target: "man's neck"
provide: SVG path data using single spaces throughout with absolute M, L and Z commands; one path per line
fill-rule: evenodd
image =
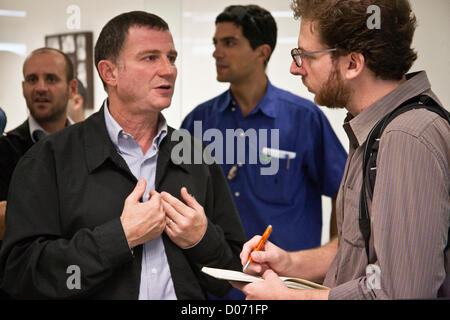
M 374 78 L 368 78 L 359 81 L 353 89 L 352 97 L 349 102 L 346 108 L 352 116 L 356 116 L 361 113 L 373 104 L 399 87 L 402 83 L 406 81 L 405 77 L 402 79 L 397 81 L 393 80 L 391 81 Z
M 244 116 L 248 115 L 256 106 L 263 97 L 267 89 L 268 82 L 267 77 L 265 74 L 242 81 L 238 83 L 233 83 L 230 85 L 230 89 L 240 108 L 243 115 Z
M 64 129 L 67 125 L 68 120 L 67 118 L 67 114 L 65 113 L 61 118 L 55 121 L 43 122 L 38 122 L 38 123 L 46 132 L 50 134 L 58 131 Z
M 109 99 L 109 111 L 112 116 L 125 132 L 132 135 L 141 148 L 144 154 L 145 154 L 152 144 L 158 130 L 158 125 L 159 113 L 146 113 L 144 116 L 142 113 L 138 114 L 133 114 L 130 109 L 123 105 L 117 100 L 111 97 Z

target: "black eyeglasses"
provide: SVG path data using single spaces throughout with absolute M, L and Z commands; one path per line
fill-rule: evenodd
M 298 48 L 295 48 L 291 50 L 291 55 L 294 61 L 299 69 L 302 65 L 302 56 L 304 56 L 316 54 L 320 53 L 336 51 L 338 49 L 334 48 L 333 48 L 321 50 L 306 52 L 300 52 L 302 51 Z

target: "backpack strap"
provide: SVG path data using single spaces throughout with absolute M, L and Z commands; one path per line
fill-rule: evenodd
M 430 97 L 425 95 L 419 95 L 406 101 L 380 120 L 371 130 L 366 140 L 363 155 L 363 179 L 361 189 L 359 205 L 359 227 L 365 242 L 365 248 L 368 261 L 369 263 L 369 244 L 371 232 L 370 218 L 368 206 L 367 196 L 372 199 L 375 185 L 376 175 L 376 163 L 380 139 L 384 130 L 391 121 L 402 113 L 415 109 L 426 109 L 438 114 L 450 124 L 450 113 L 442 107 Z

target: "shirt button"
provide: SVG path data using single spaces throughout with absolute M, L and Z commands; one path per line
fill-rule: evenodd
M 236 110 L 235 107 L 233 107 L 230 109 L 234 112 Z
M 152 268 L 151 273 L 153 274 L 151 275 L 156 275 L 157 273 L 157 269 L 156 268 Z
M 237 198 L 238 196 L 239 198 L 240 194 L 239 192 L 235 192 L 234 194 Z

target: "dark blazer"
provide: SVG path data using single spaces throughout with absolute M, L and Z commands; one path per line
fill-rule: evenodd
M 7 200 L 8 189 L 12 174 L 20 158 L 34 145 L 30 135 L 28 120 L 27 120 L 16 128 L 7 133 L 5 136 L 0 136 L 0 201 Z
M 9 186 L 12 174 L 20 158 L 34 145 L 30 135 L 28 120 L 27 120 L 16 128 L 10 131 L 4 135 L 0 135 L 0 201 L 6 200 L 7 198 Z M 8 299 L 7 294 L 0 289 L 0 300 Z M 0 240 L 0 249 L 2 245 L 2 240 Z
M 6 234 L 0 256 L 0 275 L 2 288 L 15 298 L 82 298 L 105 299 L 138 299 L 141 268 L 142 246 L 135 247 L 133 255 L 129 247 L 120 220 L 125 199 L 135 187 L 137 181 L 122 158 L 116 151 L 107 132 L 102 109 L 86 120 L 47 137 L 34 146 L 19 162 L 11 182 L 7 210 Z M 180 249 L 163 233 L 163 239 L 177 299 L 205 299 L 207 291 L 220 296 L 225 294 L 230 288 L 229 284 L 204 275 L 199 270 L 204 266 L 240 269 L 239 253 L 245 238 L 242 226 L 225 179 L 218 164 L 175 164 L 171 158 L 171 152 L 178 142 L 170 141 L 175 129 L 169 128 L 168 134 L 161 143 L 158 157 L 155 184 L 158 191 L 167 191 L 181 200 L 180 189 L 184 185 L 204 208 L 208 221 L 207 231 L 201 241 L 191 249 Z M 69 267 L 73 265 L 78 266 L 81 274 L 81 289 L 69 289 L 67 284 L 71 275 Z M 193 149 L 199 146 L 189 137 Z

